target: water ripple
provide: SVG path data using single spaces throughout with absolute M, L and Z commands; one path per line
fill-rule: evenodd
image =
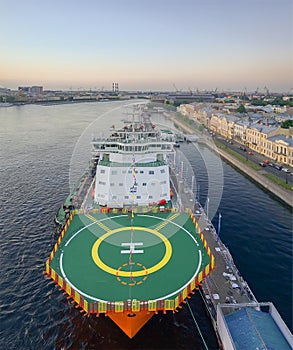
M 129 340 L 107 317 L 83 317 L 80 313 L 56 287 L 43 276 L 46 261 L 55 242 L 53 218 L 58 208 L 68 193 L 69 163 L 74 144 L 83 129 L 97 117 L 99 105 L 90 104 L 81 106 L 58 106 L 45 108 L 40 106 L 24 106 L 17 109 L 12 108 L 7 112 L 0 111 L 0 117 L 5 133 L 1 134 L 0 147 L 0 186 L 1 200 L 0 223 L 0 263 L 1 269 L 0 292 L 0 349 L 7 350 L 46 349 L 145 349 L 150 348 L 171 349 L 186 348 L 201 349 L 202 345 L 189 312 L 184 306 L 179 314 L 157 315 L 150 320 L 133 340 Z M 287 305 L 280 307 L 284 300 L 290 301 L 291 279 L 290 270 L 292 242 L 288 210 L 277 203 L 229 166 L 224 164 L 225 178 L 225 187 L 220 210 L 223 216 L 222 238 L 229 247 L 242 273 L 248 281 L 259 299 L 273 300 L 287 322 L 290 322 L 291 313 Z M 199 319 L 205 338 L 210 342 L 209 349 L 216 349 L 216 342 L 210 330 L 200 297 L 195 293 L 190 302 L 193 311 Z M 201 199 L 207 195 L 206 171 L 199 168 L 200 162 L 194 164 L 201 187 Z M 109 117 L 104 124 L 109 125 Z M 270 286 L 278 286 L 278 293 L 275 288 Z M 79 119 L 82 114 L 83 120 Z

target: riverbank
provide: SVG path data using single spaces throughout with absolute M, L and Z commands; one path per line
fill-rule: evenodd
M 266 176 L 266 172 L 263 170 L 255 170 L 250 167 L 244 163 L 240 161 L 230 154 L 223 149 L 218 147 L 207 137 L 201 137 L 200 132 L 193 127 L 182 122 L 177 119 L 173 118 L 173 122 L 176 127 L 178 127 L 187 134 L 197 133 L 200 138 L 200 142 L 205 143 L 209 147 L 216 152 L 225 160 L 234 166 L 243 173 L 256 182 L 263 188 L 271 193 L 275 196 L 281 201 L 292 208 L 293 206 L 293 200 L 292 191 L 284 189 L 284 188 L 273 182 L 268 178 Z

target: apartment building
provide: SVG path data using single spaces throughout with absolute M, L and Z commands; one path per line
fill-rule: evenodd
M 212 113 L 210 121 L 210 130 L 217 133 L 220 133 L 221 125 L 220 126 L 221 122 L 221 118 L 220 115 Z
M 266 147 L 263 154 L 268 155 L 266 156 L 280 163 L 287 164 L 285 165 L 293 166 L 293 141 L 292 136 L 286 135 L 277 135 L 269 137 L 266 141 Z
M 293 147 L 292 130 L 286 129 L 273 125 L 274 120 L 270 120 L 258 114 L 250 114 L 249 117 L 238 116 L 217 112 L 210 107 L 197 104 L 190 104 L 188 105 L 181 105 L 179 109 L 181 113 L 194 119 L 198 122 L 204 125 L 212 131 L 217 133 L 228 139 L 233 139 L 248 147 L 256 152 L 261 154 L 270 159 L 293 167 Z M 254 122 L 250 121 L 254 118 Z
M 280 134 L 282 128 L 278 127 L 262 125 L 256 123 L 251 125 L 246 129 L 246 145 L 253 150 L 261 154 L 263 154 L 265 146 L 265 142 L 267 138 L 275 135 Z
M 202 124 L 203 125 L 207 128 L 209 129 L 210 127 L 210 121 L 212 113 L 212 108 L 209 106 L 208 106 L 199 105 L 195 107 L 194 117 L 198 123 Z
M 241 119 L 237 121 L 236 121 L 234 125 L 234 139 L 239 142 L 243 144 L 246 144 L 246 130 L 249 126 L 249 122 L 250 121 Z
M 177 111 L 178 110 L 182 115 L 187 116 L 191 119 L 195 118 L 194 117 L 195 109 L 195 105 L 191 104 L 182 104 L 178 107 Z

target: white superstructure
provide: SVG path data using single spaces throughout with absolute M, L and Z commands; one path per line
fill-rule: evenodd
M 122 129 L 113 129 L 112 133 L 109 138 L 99 139 L 94 139 L 92 143 L 94 153 L 99 153 L 100 158 L 97 166 L 94 201 L 102 206 L 115 207 L 121 207 L 129 205 L 147 205 L 151 203 L 158 203 L 164 200 L 168 201 L 170 196 L 169 167 L 167 163 L 167 154 L 173 152 L 173 146 L 174 142 L 162 138 L 161 133 L 151 122 L 148 115 L 133 116 L 131 122 L 126 123 Z

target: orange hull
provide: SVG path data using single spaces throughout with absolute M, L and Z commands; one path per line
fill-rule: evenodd
M 151 312 L 146 310 L 135 313 L 127 312 L 117 313 L 113 312 L 107 313 L 107 316 L 109 316 L 129 338 L 133 338 L 137 333 L 148 321 L 155 313 L 156 312 Z

